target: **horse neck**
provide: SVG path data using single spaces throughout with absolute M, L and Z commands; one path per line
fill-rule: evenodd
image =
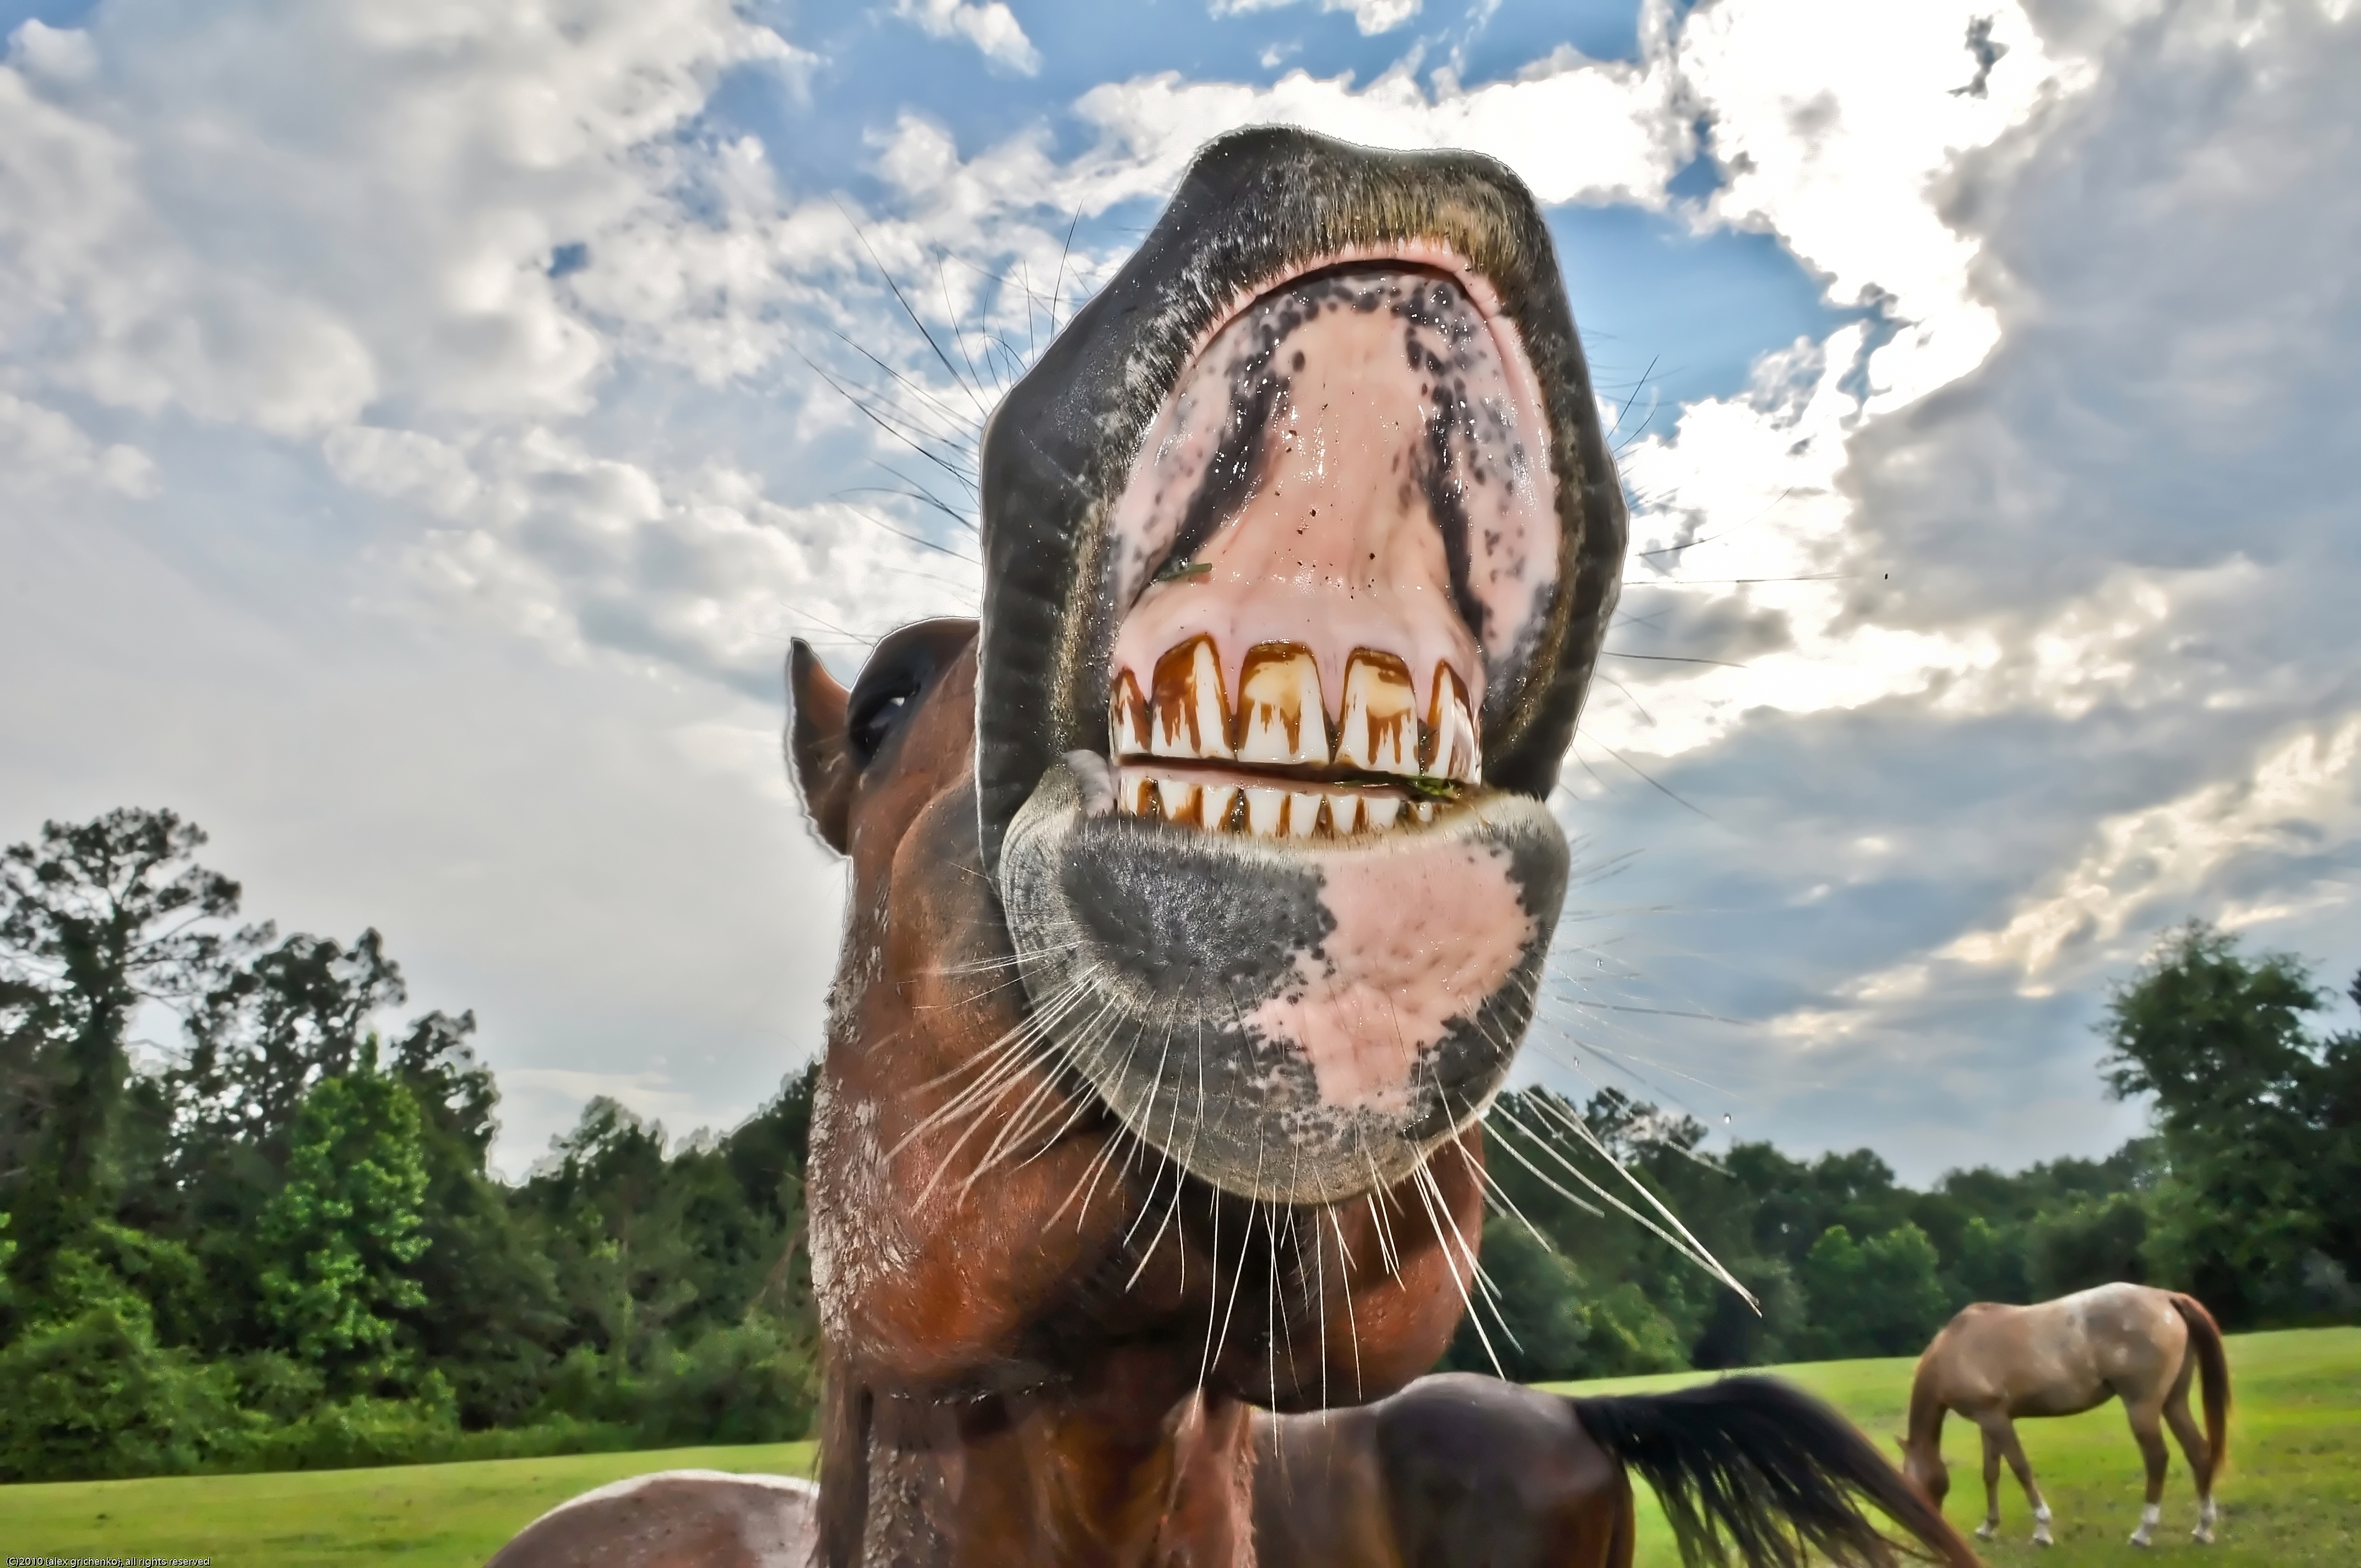
M 1922 1454 L 1931 1462 L 1940 1454 L 1940 1430 L 1947 1411 L 1938 1390 L 1939 1376 L 1935 1353 L 1931 1351 L 1920 1358 L 1914 1376 L 1908 1409 L 1905 1446 L 1913 1454 Z
M 823 1486 L 858 1485 L 864 1497 L 856 1552 L 843 1537 L 831 1546 L 830 1568 L 888 1563 L 953 1568 L 1015 1562 L 1124 1564 L 1130 1568 L 1241 1568 L 1251 1563 L 1251 1453 L 1247 1407 L 1178 1381 L 1170 1357 L 1155 1351 L 1120 1351 L 1100 1356 L 1098 1365 L 1049 1388 L 955 1402 L 870 1394 L 863 1431 L 835 1434 L 860 1442 L 863 1459 L 857 1479 L 834 1453 L 824 1458 Z

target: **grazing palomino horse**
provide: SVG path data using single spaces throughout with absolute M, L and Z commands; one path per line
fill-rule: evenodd
M 1685 1547 L 1767 1563 L 1893 1562 L 1863 1499 L 1947 1563 L 1974 1561 L 1938 1512 L 1838 1416 L 1780 1384 L 1743 1378 L 1670 1396 L 1573 1400 L 1477 1378 L 1427 1377 L 1476 1288 L 1487 1107 L 1529 1023 L 1567 873 L 1566 840 L 1546 807 L 1618 590 L 1626 516 L 1546 227 L 1526 191 L 1498 164 L 1465 154 L 1378 154 L 1287 129 L 1228 135 L 1200 152 L 1157 228 L 993 413 L 982 446 L 983 618 L 909 626 L 882 641 L 849 692 L 798 642 L 790 659 L 789 758 L 815 831 L 850 861 L 848 915 L 806 1172 L 825 1375 L 813 1553 L 825 1565 L 1102 1563 L 1162 1568 L 1631 1563 L 1633 1469 L 1663 1495 Z M 500 1568 L 588 1561 L 641 1568 L 688 1537 L 770 1542 L 813 1507 L 806 1494 L 718 1482 L 652 1501 L 643 1489 L 556 1510 L 503 1550 Z M 558 1530 L 579 1550 L 635 1531 L 642 1552 L 566 1559 Z M 755 1542 L 706 1560 L 751 1566 L 789 1550 Z
M 1962 1310 L 1933 1340 L 1916 1367 L 1905 1447 L 1905 1471 L 1939 1504 L 1949 1489 L 1948 1469 L 1940 1452 L 1940 1430 L 1947 1412 L 1956 1411 L 1980 1427 L 1988 1514 L 1975 1533 L 1987 1540 L 1998 1531 L 2000 1464 L 2004 1457 L 2034 1509 L 2036 1544 L 2051 1543 L 2051 1517 L 2014 1428 L 2014 1418 L 2072 1415 L 2120 1398 L 2147 1464 L 2146 1505 L 2131 1542 L 2147 1547 L 2158 1524 L 2169 1456 L 2162 1428 L 2169 1423 L 2192 1469 L 2200 1507 L 2194 1540 L 2210 1544 L 2218 1520 L 2212 1484 L 2226 1456 L 2230 1379 L 2223 1339 L 2206 1308 L 2189 1295 L 2115 1282 L 2029 1307 L 1977 1302 Z M 2201 1376 L 2206 1428 L 2201 1433 L 2187 1403 L 2192 1375 Z

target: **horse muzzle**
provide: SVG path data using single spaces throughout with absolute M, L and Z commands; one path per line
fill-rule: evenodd
M 1545 228 L 1524 189 L 1497 165 L 1462 155 L 1375 154 L 1290 130 L 1226 137 L 1202 152 L 1151 237 L 995 411 L 983 447 L 985 591 L 977 722 L 979 829 L 1045 1045 L 1147 1144 L 1224 1191 L 1285 1202 L 1323 1202 L 1397 1183 L 1482 1111 L 1505 1077 L 1531 1020 L 1567 874 L 1567 845 L 1546 806 L 1616 593 L 1625 516 Z

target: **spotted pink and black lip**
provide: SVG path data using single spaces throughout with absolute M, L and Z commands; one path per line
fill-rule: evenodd
M 1323 1199 L 1398 1179 L 1489 1101 L 1527 1027 L 1565 876 L 1565 841 L 1545 808 L 1616 593 L 1625 517 L 1546 229 L 1524 189 L 1499 166 L 1465 154 L 1379 154 L 1288 130 L 1224 137 L 1201 153 L 1157 230 L 995 412 L 983 444 L 985 583 L 978 710 L 978 822 L 1027 981 L 1054 1048 L 1138 1134 L 1221 1188 L 1288 1201 Z

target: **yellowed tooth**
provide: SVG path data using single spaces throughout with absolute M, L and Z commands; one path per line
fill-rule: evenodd
M 1409 669 L 1402 660 L 1390 653 L 1363 648 L 1355 650 L 1346 667 L 1336 763 L 1367 772 L 1413 774 L 1419 772 L 1414 691 Z
M 1237 755 L 1239 761 L 1266 764 L 1325 766 L 1331 761 L 1317 663 L 1309 650 L 1298 643 L 1259 643 L 1248 651 L 1242 664 Z
M 1411 803 L 1411 807 L 1416 819 L 1422 824 L 1433 822 L 1436 813 L 1436 803 L 1426 800 L 1419 800 Z
M 1195 783 L 1170 778 L 1159 778 L 1157 783 L 1164 820 L 1170 823 L 1194 823 L 1198 810 L 1200 789 Z
M 1227 760 L 1234 756 L 1227 734 L 1227 706 L 1217 653 L 1211 638 L 1201 634 L 1165 652 L 1157 662 L 1152 701 L 1149 705 L 1149 751 L 1156 756 Z
M 1383 832 L 1393 828 L 1400 815 L 1403 801 L 1399 795 L 1372 794 L 1365 798 L 1364 805 L 1369 830 L 1373 832 Z
M 1465 687 L 1447 663 L 1437 663 L 1425 744 L 1422 751 L 1422 770 L 1431 775 L 1468 783 L 1477 782 L 1480 769 L 1480 751 L 1471 707 Z
M 1123 814 L 1137 817 L 1148 815 L 1148 794 L 1152 781 L 1145 772 L 1136 769 L 1119 769 L 1118 792 L 1118 807 Z
M 1330 793 L 1326 798 L 1333 832 L 1339 837 L 1350 836 L 1358 829 L 1362 801 L 1359 795 L 1351 792 Z
M 1147 706 L 1133 674 L 1126 669 L 1118 672 L 1110 705 L 1109 731 L 1113 755 L 1118 759 L 1149 754 Z
M 1220 832 L 1230 830 L 1230 817 L 1240 792 L 1236 785 L 1209 784 L 1202 786 L 1200 806 L 1202 826 L 1208 831 Z
M 1297 838 L 1312 838 L 1318 826 L 1323 795 L 1318 792 L 1293 792 L 1289 795 L 1288 828 L 1290 836 Z
M 1277 837 L 1280 830 L 1287 792 L 1267 786 L 1245 786 L 1246 830 L 1256 837 Z

